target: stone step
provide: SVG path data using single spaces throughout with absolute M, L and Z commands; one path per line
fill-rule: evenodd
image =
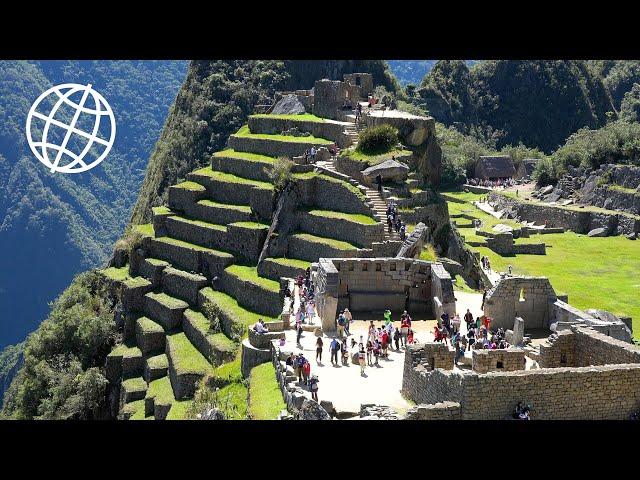
M 262 315 L 273 317 L 280 315 L 283 308 L 283 304 L 280 298 L 280 283 L 266 278 L 259 276 L 255 267 L 232 265 L 226 269 L 221 277 L 222 290 L 237 300 L 238 304 L 247 309 Z
M 172 216 L 165 219 L 165 224 L 168 236 L 180 240 L 207 248 L 218 249 L 222 250 L 221 246 L 226 245 L 227 226 L 215 224 L 179 216 Z
M 179 299 L 186 301 L 192 306 L 197 306 L 198 294 L 199 290 L 205 287 L 209 282 L 206 277 L 198 274 L 191 273 L 171 267 L 167 267 L 163 272 L 162 277 L 161 284 L 163 291 Z
M 165 293 L 154 293 L 152 292 L 145 295 L 144 300 L 144 311 L 148 317 L 161 325 L 166 332 L 174 331 L 182 325 L 183 315 L 184 311 L 189 307 L 189 304 L 182 300 L 170 296 Z
M 228 338 L 222 333 L 211 332 L 211 322 L 200 312 L 189 309 L 184 312 L 183 329 L 184 333 L 190 341 L 207 360 L 213 365 L 220 365 L 233 360 L 237 350 L 237 344 Z
M 244 152 L 237 152 L 231 149 L 214 153 L 211 158 L 212 169 L 254 180 L 265 182 L 270 182 L 270 172 L 276 159 L 272 157 Z
M 338 241 L 334 239 L 305 233 L 297 233 L 289 237 L 288 250 L 289 255 L 311 262 L 315 262 L 322 257 L 330 258 L 351 257 L 357 257 L 358 249 L 356 246 L 346 242 Z
M 253 219 L 251 208 L 249 205 L 236 205 L 217 202 L 205 199 L 196 202 L 187 214 L 193 218 L 216 224 L 225 225 L 237 222 L 247 222 Z
M 154 258 L 148 257 L 143 259 L 140 263 L 138 267 L 139 274 L 145 278 L 150 281 L 154 288 L 158 288 L 160 285 L 162 273 L 163 270 L 170 265 L 169 262 Z
M 166 419 L 168 413 L 175 401 L 175 397 L 173 391 L 170 379 L 166 374 L 165 376 L 154 380 L 149 383 L 145 398 L 145 416 L 149 416 L 153 415 L 156 420 L 162 420 Z
M 166 355 L 163 350 L 163 353 L 155 356 L 148 357 L 145 361 L 144 373 L 143 376 L 146 382 L 149 383 L 159 378 L 166 376 L 168 371 L 168 359 Z M 166 338 L 165 340 L 165 349 L 166 347 Z
M 162 353 L 165 349 L 165 332 L 162 326 L 147 317 L 141 317 L 136 320 L 136 342 L 144 356 L 155 355 Z
M 295 278 L 300 274 L 304 274 L 307 268 L 310 267 L 311 263 L 303 260 L 279 257 L 281 258 L 266 258 L 259 267 L 260 275 L 278 282 L 281 277 L 291 278 Z

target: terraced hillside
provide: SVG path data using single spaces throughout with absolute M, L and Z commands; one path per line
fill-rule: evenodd
M 249 326 L 261 318 L 268 322 L 278 322 L 283 306 L 279 278 L 296 276 L 321 256 L 373 256 L 384 244 L 383 226 L 374 216 L 362 186 L 310 165 L 294 165 L 284 202 L 278 202 L 279 193 L 271 182 L 270 172 L 278 158 L 300 156 L 309 147 L 345 142 L 343 127 L 336 121 L 324 129 L 325 120 L 305 114 L 304 121 L 328 137 L 290 137 L 272 132 L 283 131 L 294 119 L 272 115 L 265 119 L 258 115 L 229 140 L 229 148 L 212 155 L 210 166 L 189 173 L 185 181 L 169 188 L 168 206 L 156 207 L 153 212 L 153 223 L 135 227 L 141 237 L 129 255 L 129 264 L 120 268 L 111 267 L 103 272 L 121 292 L 123 308 L 123 343 L 110 353 L 107 365 L 110 382 L 119 382 L 118 408 L 123 418 L 183 418 L 187 413 L 199 381 L 204 381 L 241 400 L 247 389 L 241 382 L 239 345 Z

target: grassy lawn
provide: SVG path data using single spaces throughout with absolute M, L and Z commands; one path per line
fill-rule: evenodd
M 114 267 L 110 267 L 101 271 L 103 275 L 114 281 L 123 281 L 129 278 L 129 267 L 127 264 L 126 266 L 119 268 Z
M 274 292 L 280 292 L 280 287 L 279 282 L 258 276 L 257 269 L 254 267 L 238 265 L 231 265 L 225 269 L 225 272 L 245 282 L 250 283 L 266 290 Z
M 322 123 L 325 122 L 325 119 L 311 114 L 306 113 L 304 114 L 255 114 L 250 116 L 250 118 L 266 118 L 286 120 L 301 121 Z
M 167 336 L 167 349 L 172 360 L 174 367 L 179 374 L 193 373 L 206 374 L 210 374 L 213 370 L 210 364 L 205 358 L 191 343 L 184 333 L 183 332 Z
M 580 309 L 597 308 L 610 311 L 617 315 L 633 317 L 634 337 L 640 338 L 640 277 L 638 273 L 640 266 L 640 241 L 631 241 L 622 236 L 595 238 L 570 232 L 559 234 L 535 235 L 528 239 L 519 239 L 515 242 L 527 241 L 544 242 L 547 247 L 547 255 L 518 255 L 511 257 L 503 257 L 485 247 L 470 247 L 471 249 L 489 257 L 494 271 L 506 271 L 509 264 L 513 266 L 513 274 L 520 275 L 545 276 L 549 278 L 556 292 L 568 295 L 570 304 Z M 465 205 L 449 201 L 448 206 L 451 214 L 455 212 L 469 213 L 485 221 L 485 230 L 497 223 L 516 224 L 513 220 L 499 220 L 484 213 L 470 204 Z M 459 228 L 460 232 L 467 241 L 477 238 L 482 241 L 484 237 L 473 234 L 473 228 Z M 480 195 L 469 193 L 448 193 L 454 198 L 469 201 L 477 199 Z
M 282 395 L 275 377 L 275 369 L 272 363 L 269 362 L 255 367 L 251 370 L 249 392 L 249 415 L 252 420 L 271 420 L 276 419 L 278 415 L 286 406 L 283 400 Z
M 174 188 L 178 188 L 191 191 L 196 191 L 201 192 L 206 191 L 206 188 L 202 185 L 195 182 L 189 181 L 185 181 L 174 186 Z
M 155 380 L 150 383 L 146 394 L 146 398 L 155 398 L 156 404 L 163 405 L 167 405 L 175 401 L 175 399 L 169 377 L 166 376 Z
M 371 217 L 361 214 L 355 214 L 324 210 L 314 209 L 307 212 L 311 215 L 323 217 L 327 218 L 340 219 L 345 220 L 356 223 L 367 225 L 374 225 L 378 223 L 378 221 Z
M 275 135 L 265 134 L 252 134 L 249 129 L 248 125 L 244 125 L 235 135 L 237 137 L 245 137 L 257 139 L 295 143 L 309 143 L 321 145 L 330 145 L 334 143 L 333 141 L 321 138 L 318 138 L 311 135 L 298 137 L 294 136 Z

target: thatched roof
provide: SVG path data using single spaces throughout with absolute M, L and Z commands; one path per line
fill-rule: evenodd
M 515 174 L 515 168 L 509 156 L 480 156 L 475 169 L 477 179 L 478 178 L 504 178 L 513 177 Z

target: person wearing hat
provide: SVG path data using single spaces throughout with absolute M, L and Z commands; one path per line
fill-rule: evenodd
M 389 309 L 388 309 L 384 311 L 385 326 L 391 323 L 391 313 Z
M 351 313 L 348 308 L 344 308 L 343 315 L 345 319 L 345 331 L 347 335 L 350 335 L 350 325 L 353 320 L 352 314 Z

